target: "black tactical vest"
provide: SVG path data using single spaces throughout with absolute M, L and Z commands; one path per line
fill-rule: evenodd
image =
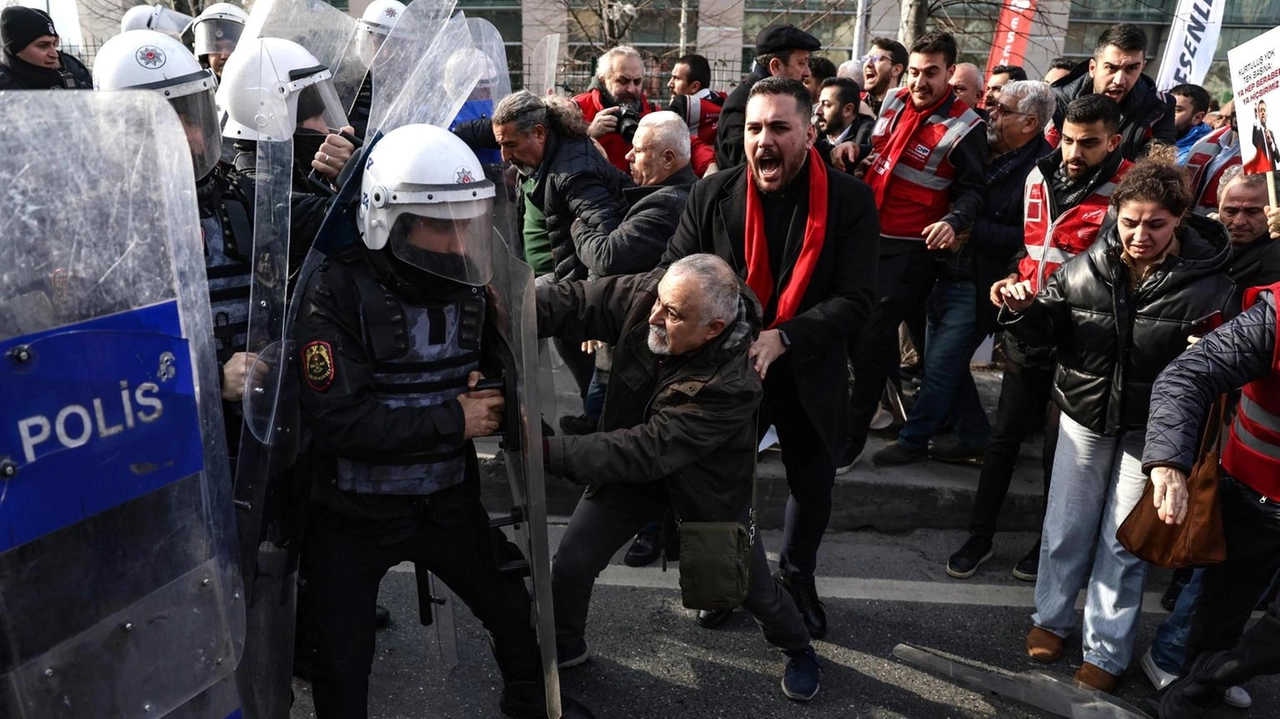
M 353 272 L 360 302 L 363 331 L 372 346 L 367 348 L 373 362 L 376 396 L 389 407 L 423 407 L 443 403 L 466 391 L 468 374 L 479 367 L 481 339 L 485 314 L 485 296 L 482 290 L 473 288 L 461 299 L 440 303 L 410 304 L 365 273 Z M 427 495 L 464 482 L 466 441 L 425 447 L 420 452 L 372 461 L 357 461 L 339 457 L 337 465 L 338 488 L 361 494 Z

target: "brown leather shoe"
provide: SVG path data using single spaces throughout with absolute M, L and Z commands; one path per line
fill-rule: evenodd
M 1064 639 L 1055 634 L 1037 626 L 1033 626 L 1026 638 L 1026 649 L 1028 656 L 1039 662 L 1050 663 L 1059 659 L 1062 654 Z
M 1105 693 L 1113 693 L 1119 677 L 1099 667 L 1085 661 L 1075 675 L 1076 681 Z

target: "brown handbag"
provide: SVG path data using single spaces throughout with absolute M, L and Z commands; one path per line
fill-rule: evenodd
M 1183 522 L 1177 525 L 1168 525 L 1161 520 L 1154 505 L 1154 483 L 1148 481 L 1140 500 L 1117 531 L 1117 541 L 1138 558 L 1162 567 L 1178 568 L 1219 563 L 1225 560 L 1226 550 L 1218 493 L 1221 472 L 1219 462 L 1227 397 L 1224 393 L 1210 410 L 1197 459 L 1187 480 L 1188 510 Z

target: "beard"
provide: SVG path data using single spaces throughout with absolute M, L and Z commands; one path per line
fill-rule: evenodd
M 650 325 L 647 341 L 648 347 L 653 354 L 663 356 L 669 356 L 671 352 L 669 345 L 669 338 L 666 329 L 658 326 Z

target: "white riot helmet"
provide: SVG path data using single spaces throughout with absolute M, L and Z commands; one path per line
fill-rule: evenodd
M 248 15 L 241 7 L 225 2 L 220 2 L 208 6 L 193 22 L 194 41 L 193 52 L 199 58 L 213 54 L 229 54 L 234 50 L 248 19 Z
M 191 153 L 196 179 L 203 178 L 216 166 L 221 152 L 218 114 L 214 102 L 216 82 L 212 72 L 201 65 L 185 46 L 171 36 L 151 30 L 132 30 L 110 38 L 98 51 L 93 69 L 94 89 L 101 91 L 113 91 L 129 89 L 154 90 L 166 97 L 182 121 Z
M 192 21 L 192 17 L 161 5 L 152 5 L 142 4 L 131 8 L 125 13 L 121 21 L 121 32 L 144 29 L 154 30 L 176 38 L 180 38 L 184 30 Z
M 370 33 L 385 36 L 389 34 L 406 10 L 406 5 L 396 0 L 374 0 L 366 8 L 358 24 L 360 28 Z
M 376 144 L 367 156 L 356 220 L 366 247 L 376 251 L 388 246 L 398 260 L 448 280 L 478 287 L 487 283 L 491 277 L 493 183 L 485 177 L 480 163 L 467 144 L 446 130 L 432 125 L 410 124 L 391 131 Z
M 226 62 L 218 92 L 218 106 L 226 111 L 230 120 L 224 128 L 224 136 L 235 139 L 278 141 L 291 137 L 301 122 L 319 117 L 327 128 L 340 128 L 347 124 L 345 112 L 332 83 L 332 73 L 300 44 L 277 38 L 260 38 L 238 49 Z

